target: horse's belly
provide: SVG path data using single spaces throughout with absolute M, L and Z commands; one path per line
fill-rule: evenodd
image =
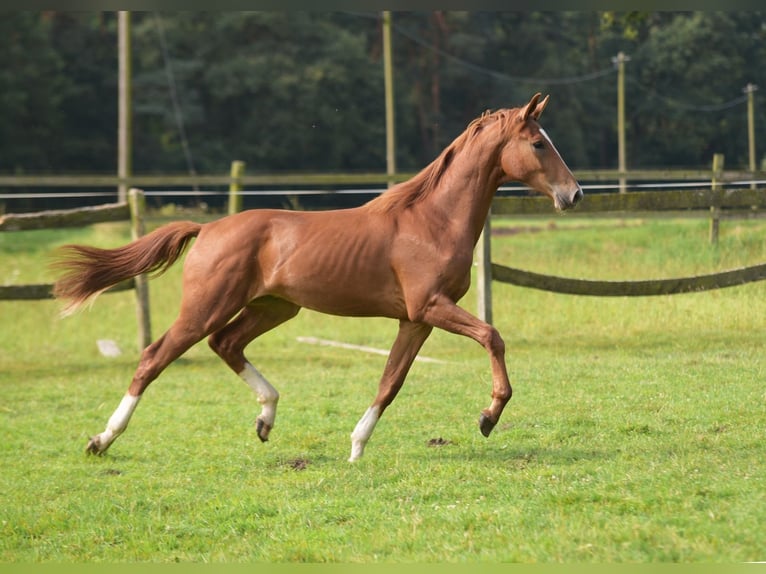
M 292 300 L 303 307 L 324 313 L 335 315 L 351 317 L 387 317 L 401 319 L 406 318 L 406 309 L 403 303 L 398 303 L 383 299 L 375 300 L 364 298 L 305 297 L 301 298 L 295 297 Z
M 287 299 L 303 307 L 326 313 L 349 316 L 384 316 L 400 318 L 407 315 L 400 287 L 391 269 L 390 258 L 384 246 L 378 247 L 370 243 L 360 245 L 341 241 L 336 240 L 319 243 L 305 242 L 303 247 L 312 246 L 312 249 L 297 248 L 276 265 L 270 277 L 267 289 L 270 293 Z
M 347 273 L 337 269 L 323 269 L 313 268 L 308 273 L 302 274 L 293 272 L 281 285 L 275 285 L 274 291 L 281 296 L 303 307 L 330 314 L 349 316 L 383 316 L 401 318 L 406 317 L 406 309 L 401 291 L 392 276 L 387 278 L 382 274 L 367 274 L 352 270 Z

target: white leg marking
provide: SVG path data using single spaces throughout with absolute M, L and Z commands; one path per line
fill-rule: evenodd
M 97 440 L 100 450 L 103 451 L 127 428 L 130 419 L 141 397 L 125 394 L 118 407 L 109 419 L 105 431 L 98 435 Z
M 239 375 L 253 390 L 257 394 L 258 400 L 262 405 L 262 411 L 259 417 L 263 422 L 271 428 L 274 424 L 276 412 L 276 408 L 279 397 L 278 391 L 264 378 L 262 374 L 249 363 L 246 363 L 243 371 Z
M 378 406 L 370 406 L 367 410 L 361 419 L 360 419 L 351 435 L 352 443 L 352 448 L 349 462 L 353 462 L 357 460 L 362 456 L 365 446 L 371 435 L 380 417 L 380 410 Z

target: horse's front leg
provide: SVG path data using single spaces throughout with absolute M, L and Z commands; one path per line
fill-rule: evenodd
M 482 411 L 479 421 L 480 430 L 485 437 L 489 435 L 497 423 L 505 407 L 512 395 L 512 390 L 508 377 L 505 361 L 505 343 L 497 330 L 490 325 L 480 320 L 458 306 L 446 296 L 438 295 L 433 297 L 425 307 L 422 313 L 424 322 L 447 331 L 472 338 L 486 349 L 490 358 L 493 384 L 492 393 L 492 401 L 490 407 Z
M 394 399 L 401 388 L 409 370 L 420 349 L 432 330 L 430 325 L 405 321 L 400 321 L 398 334 L 390 353 L 380 381 L 378 393 L 374 401 L 357 424 L 351 435 L 352 445 L 349 462 L 357 461 L 363 454 L 364 449 L 381 415 L 386 408 Z
M 86 453 L 100 455 L 104 453 L 114 441 L 127 427 L 130 419 L 140 400 L 141 396 L 133 396 L 126 392 L 118 407 L 110 417 L 107 423 L 106 429 L 101 433 L 90 438 L 86 448 Z

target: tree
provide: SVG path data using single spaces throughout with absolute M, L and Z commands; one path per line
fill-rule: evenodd
M 755 64 L 766 59 L 766 18 L 762 12 L 437 12 L 395 12 L 393 16 L 394 82 L 396 106 L 397 164 L 401 171 L 415 171 L 430 161 L 483 110 L 525 103 L 536 90 L 553 96 L 543 123 L 573 168 L 612 168 L 616 166 L 616 78 L 611 60 L 621 50 L 632 57 L 626 67 L 628 167 L 708 166 L 713 153 L 726 153 L 728 167 L 747 164 L 747 146 L 743 87 L 751 82 L 766 90 L 766 70 Z M 134 173 L 184 172 L 191 160 L 198 173 L 224 173 L 233 159 L 246 160 L 249 172 L 385 170 L 385 127 L 380 12 L 139 12 L 133 17 L 134 127 Z M 6 121 L 0 123 L 0 172 L 77 172 L 114 173 L 116 164 L 117 62 L 116 14 L 112 12 L 10 12 L 0 22 L 0 100 Z M 756 127 L 760 136 L 766 118 L 766 109 L 756 105 Z
M 246 159 L 250 171 L 280 171 L 380 169 L 384 165 L 382 77 L 380 69 L 369 65 L 364 35 L 342 26 L 334 16 L 299 12 L 272 12 L 264 13 L 189 13 L 164 15 L 170 54 L 191 146 L 202 171 L 221 171 L 234 158 Z M 161 150 L 156 139 L 146 158 L 147 163 L 158 152 L 179 154 L 168 96 L 161 96 L 166 80 L 158 51 L 149 48 L 155 23 L 146 19 L 139 29 L 146 51 L 136 80 L 147 92 L 137 98 L 138 122 L 149 122 L 152 131 L 164 133 Z
M 714 153 L 725 153 L 729 166 L 746 165 L 747 149 L 744 100 L 741 89 L 748 83 L 762 84 L 766 79 L 761 67 L 752 65 L 763 57 L 763 44 L 766 21 L 761 13 L 696 12 L 667 15 L 663 22 L 653 25 L 636 51 L 632 62 L 629 89 L 634 101 L 630 118 L 632 165 L 657 166 L 667 165 L 690 166 L 709 165 Z
M 61 63 L 55 77 L 49 78 L 50 85 L 56 92 L 55 103 L 60 119 L 50 142 L 56 153 L 52 157 L 51 168 L 59 172 L 81 172 L 112 173 L 116 172 L 117 152 L 116 134 L 117 120 L 117 45 L 116 17 L 114 13 L 99 13 L 56 12 L 50 20 L 49 41 Z M 46 138 L 41 138 L 35 143 L 38 147 L 45 144 Z
M 22 173 L 26 171 L 46 171 L 58 167 L 57 156 L 61 151 L 54 147 L 41 146 L 40 142 L 50 141 L 52 135 L 61 132 L 65 118 L 60 107 L 65 94 L 71 85 L 62 74 L 63 61 L 53 45 L 50 36 L 52 19 L 49 15 L 29 12 L 11 12 L 0 18 L 0 62 L 0 104 L 5 119 L 0 125 L 0 168 L 4 173 Z

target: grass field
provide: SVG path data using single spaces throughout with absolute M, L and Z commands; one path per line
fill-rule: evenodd
M 175 363 L 149 388 L 128 429 L 103 458 L 85 456 L 87 437 L 101 431 L 128 386 L 137 358 L 133 293 L 102 295 L 90 310 L 61 321 L 56 302 L 0 302 L 0 562 L 245 562 L 738 562 L 766 560 L 766 387 L 766 282 L 705 293 L 648 298 L 595 298 L 560 295 L 494 283 L 494 322 L 506 339 L 514 396 L 492 436 L 485 440 L 477 429 L 478 414 L 490 401 L 489 361 L 478 344 L 436 331 L 420 353 L 446 363 L 416 363 L 401 394 L 379 423 L 361 461 L 348 464 L 349 434 L 374 396 L 385 356 L 298 343 L 296 337 L 308 336 L 388 349 L 397 328 L 391 320 L 334 318 L 306 312 L 251 345 L 248 356 L 282 393 L 277 423 L 268 443 L 260 444 L 252 424 L 259 409 L 253 393 L 201 342 Z M 595 219 L 553 216 L 549 219 L 495 221 L 494 261 L 539 272 L 594 279 L 637 279 L 691 275 L 763 262 L 766 257 L 766 221 L 724 221 L 718 248 L 707 245 L 707 222 L 693 219 Z M 128 240 L 125 224 L 103 224 L 88 229 L 0 234 L 0 284 L 52 280 L 44 264 L 53 247 L 71 241 L 113 246 Z M 157 337 L 175 317 L 181 265 L 151 283 L 153 331 Z M 102 357 L 95 341 L 113 339 L 124 352 L 117 358 Z M 469 292 L 462 305 L 475 310 L 475 292 Z

